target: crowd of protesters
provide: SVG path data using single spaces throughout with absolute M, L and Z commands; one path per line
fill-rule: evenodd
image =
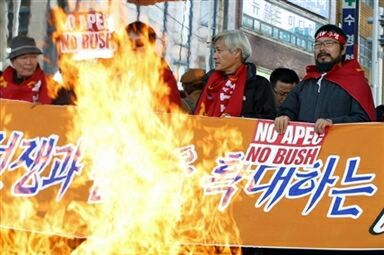
M 247 61 L 252 54 L 251 45 L 246 35 L 241 30 L 229 30 L 218 33 L 212 40 L 214 51 L 213 58 L 216 68 L 207 72 L 202 69 L 191 68 L 181 76 L 183 91 L 179 93 L 176 79 L 165 60 L 161 59 L 163 65 L 161 77 L 170 90 L 168 101 L 189 114 L 213 117 L 234 117 L 257 118 L 274 120 L 277 133 L 284 133 L 291 120 L 314 123 L 316 132 L 324 133 L 327 127 L 340 123 L 348 123 L 384 121 L 384 105 L 379 105 L 375 109 L 370 87 L 357 60 L 345 60 L 345 54 L 347 37 L 343 30 L 334 25 L 328 24 L 317 29 L 314 38 L 314 65 L 306 66 L 306 74 L 301 81 L 295 71 L 284 67 L 279 67 L 272 72 L 269 80 L 256 74 L 256 66 Z M 35 39 L 25 36 L 16 36 L 11 40 L 9 58 L 11 64 L 0 75 L 0 98 L 26 101 L 39 104 L 69 104 L 67 92 L 63 91 L 53 98 L 48 91 L 46 76 L 38 63 L 38 57 L 43 52 L 36 46 Z M 127 25 L 126 31 L 134 51 L 138 54 L 146 48 L 146 43 L 156 44 L 156 34 L 152 28 L 144 23 L 138 21 Z M 263 254 L 261 250 L 244 249 L 243 254 Z
M 284 67 L 279 67 L 272 72 L 269 80 L 256 74 L 256 65 L 247 61 L 252 54 L 251 45 L 246 35 L 241 30 L 229 30 L 218 33 L 212 40 L 214 51 L 213 58 L 215 65 L 214 69 L 207 71 L 193 68 L 186 71 L 180 80 L 183 90 L 179 91 L 175 77 L 165 60 L 161 58 L 163 65 L 161 77 L 170 90 L 168 102 L 191 114 L 215 117 L 237 117 L 275 119 L 276 132 L 283 133 L 290 121 L 315 122 L 315 130 L 320 133 L 324 132 L 326 127 L 339 123 L 363 122 L 372 121 L 384 121 L 384 105 L 380 105 L 375 108 L 369 85 L 359 64 L 356 60 L 345 60 L 346 42 L 347 38 L 343 30 L 333 24 L 327 24 L 318 29 L 315 34 L 314 51 L 315 64 L 306 67 L 306 74 L 301 81 L 295 71 Z M 17 36 L 11 39 L 9 58 L 10 64 L 0 75 L 0 98 L 25 101 L 43 104 L 75 104 L 73 91 L 60 90 L 53 96 L 49 91 L 47 84 L 47 78 L 38 63 L 38 58 L 43 52 L 37 47 L 34 39 L 26 36 Z M 146 43 L 154 45 L 156 41 L 156 34 L 151 26 L 137 20 L 126 27 L 126 31 L 134 51 L 139 53 L 146 49 Z

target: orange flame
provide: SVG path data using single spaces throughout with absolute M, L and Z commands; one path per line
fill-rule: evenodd
M 151 46 L 141 53 L 132 51 L 124 28 L 116 28 L 115 38 L 118 48 L 112 59 L 75 60 L 74 54 L 62 55 L 60 59 L 60 65 L 65 84 L 74 90 L 77 98 L 76 107 L 69 108 L 73 116 L 73 130 L 67 135 L 72 142 L 80 138 L 86 167 L 76 183 L 74 188 L 84 186 L 90 177 L 93 181 L 93 188 L 101 197 L 101 203 L 89 205 L 83 202 L 73 201 L 64 207 L 53 203 L 45 205 L 47 212 L 43 225 L 30 225 L 23 229 L 34 229 L 45 233 L 50 232 L 51 236 L 17 230 L 1 231 L 0 247 L 2 251 L 28 254 L 36 252 L 50 254 L 159 254 L 239 254 L 239 250 L 234 248 L 230 249 L 228 245 L 239 245 L 240 238 L 230 210 L 220 212 L 217 208 L 219 198 L 203 197 L 200 180 L 215 166 L 212 158 L 234 148 L 240 147 L 242 141 L 238 131 L 226 126 L 219 128 L 201 126 L 197 118 L 188 117 L 168 101 L 169 90 L 163 81 L 161 75 L 164 63 Z M 178 148 L 191 144 L 194 137 L 194 130 L 203 130 L 205 136 L 200 138 L 198 146 L 204 155 L 200 155 L 194 174 L 189 174 L 178 154 Z M 35 215 L 38 208 L 32 202 L 28 204 L 13 203 L 13 206 L 1 207 L 2 213 L 14 221 L 20 221 L 20 215 L 9 211 L 22 210 L 28 216 Z M 63 34 L 66 15 L 60 10 L 56 10 L 56 38 Z M 223 141 L 220 148 L 212 146 L 218 140 Z

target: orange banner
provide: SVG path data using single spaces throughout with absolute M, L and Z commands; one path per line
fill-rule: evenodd
M 370 123 L 335 125 L 329 128 L 325 135 L 316 134 L 311 123 L 292 123 L 284 135 L 277 134 L 271 121 L 235 118 L 212 118 L 191 116 L 187 117 L 193 132 L 190 142 L 175 149 L 187 176 L 200 176 L 200 196 L 195 199 L 214 203 L 215 214 L 229 213 L 234 219 L 234 226 L 227 226 L 227 231 L 238 231 L 242 246 L 287 247 L 347 249 L 384 249 L 384 161 L 382 157 L 384 149 L 384 123 Z M 76 236 L 87 236 L 87 220 L 82 215 L 105 201 L 105 196 L 89 170 L 89 159 L 82 156 L 82 139 L 67 135 L 75 126 L 72 117 L 77 107 L 37 105 L 17 101 L 0 100 L 0 163 L 1 227 Z M 218 236 L 200 239 L 196 238 L 189 243 L 222 244 L 223 240 Z M 23 219 L 23 213 L 12 213 L 22 208 L 26 211 L 33 211 L 32 216 Z M 106 148 L 104 161 L 113 161 L 113 155 Z M 171 115 L 163 114 L 160 119 L 172 119 Z M 60 217 L 60 223 L 51 220 L 55 217 Z M 133 199 L 131 194 L 126 196 L 128 200 Z

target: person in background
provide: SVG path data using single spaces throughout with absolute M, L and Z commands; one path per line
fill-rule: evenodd
M 247 37 L 241 30 L 230 30 L 221 32 L 213 38 L 214 52 L 213 58 L 215 63 L 215 69 L 210 71 L 207 75 L 207 81 L 196 107 L 194 114 L 215 117 L 222 117 L 231 116 L 238 117 L 261 118 L 273 119 L 276 113 L 274 99 L 272 89 L 268 80 L 263 77 L 256 74 L 256 69 L 255 65 L 245 62 L 252 53 L 251 46 Z
M 49 96 L 45 74 L 38 64 L 38 55 L 42 54 L 41 50 L 37 47 L 34 39 L 30 37 L 20 35 L 11 39 L 11 51 L 8 57 L 10 59 L 11 65 L 6 68 L 0 77 L 0 98 L 26 101 L 34 103 L 51 104 L 51 99 Z
M 285 99 L 288 94 L 300 80 L 297 74 L 294 70 L 289 69 L 280 67 L 281 68 L 277 68 L 271 73 L 270 78 L 270 82 L 272 86 L 274 92 L 275 98 L 276 107 L 279 108 L 282 103 Z
M 145 51 L 148 43 L 152 45 L 156 44 L 156 34 L 153 28 L 146 24 L 140 21 L 135 21 L 135 22 L 128 24 L 126 28 L 126 31 L 129 38 L 134 51 L 138 52 Z M 177 82 L 171 70 L 165 60 L 161 58 L 163 68 L 162 69 L 162 75 L 164 83 L 169 87 L 170 91 L 169 98 L 169 102 L 174 105 L 181 107 L 181 100 L 180 95 L 178 89 Z
M 277 118 L 275 120 L 275 128 L 278 133 L 284 133 L 290 121 L 298 121 L 315 123 L 314 129 L 318 133 L 324 133 L 325 129 L 335 123 L 342 123 L 376 121 L 376 117 L 372 95 L 368 82 L 359 64 L 356 60 L 345 60 L 346 42 L 347 38 L 343 30 L 336 26 L 331 24 L 327 24 L 319 28 L 315 34 L 314 51 L 315 65 L 306 66 L 306 75 L 302 81 L 290 92 L 285 100 L 280 107 Z
M 188 69 L 182 76 L 180 80 L 181 83 L 185 94 L 185 96 L 182 100 L 182 106 L 185 111 L 191 114 L 193 114 L 196 104 L 200 96 L 204 86 L 204 82 L 203 78 L 206 72 L 202 69 L 197 69 L 191 68 L 193 69 Z
M 375 108 L 377 117 L 377 121 L 382 122 L 384 122 L 384 104 L 380 105 Z

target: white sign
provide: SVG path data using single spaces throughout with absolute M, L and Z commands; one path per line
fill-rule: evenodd
M 99 12 L 91 11 L 92 12 L 78 13 L 69 13 L 66 18 L 64 29 L 60 37 L 59 44 L 59 49 L 62 54 L 71 53 L 75 53 L 82 56 L 81 58 L 111 57 L 113 53 L 115 46 L 112 40 L 112 34 L 108 29 L 106 19 L 103 14 Z
M 305 36 L 312 37 L 317 29 L 316 25 L 317 23 L 311 20 L 296 14 L 280 7 L 272 4 L 264 0 L 252 0 L 250 1 L 243 1 L 243 13 L 249 16 L 254 18 L 265 22 L 287 31 Z

